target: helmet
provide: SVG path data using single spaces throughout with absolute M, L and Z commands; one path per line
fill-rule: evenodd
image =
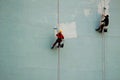
M 106 15 L 106 17 L 109 17 L 109 15 Z
M 58 29 L 60 30 L 58 31 L 62 33 L 62 29 Z

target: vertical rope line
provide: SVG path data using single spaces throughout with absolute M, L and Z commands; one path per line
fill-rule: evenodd
M 57 22 L 59 28 L 59 0 L 57 2 Z
M 57 76 L 57 80 L 60 80 L 60 48 L 58 48 L 58 71 Z
M 106 69 L 105 60 L 105 40 L 104 29 L 102 32 L 102 80 L 105 80 L 105 67 Z
M 103 0 L 104 6 L 103 5 L 104 10 L 103 8 L 103 13 L 105 16 L 105 12 L 106 8 L 105 10 L 106 6 L 106 2 L 107 1 Z
M 106 66 L 105 59 L 105 41 L 104 28 L 102 31 L 102 80 L 105 80 L 105 76 L 106 78 L 105 73 Z M 101 7 L 103 12 L 102 13 L 102 17 L 104 17 L 105 13 L 105 0 L 103 0 L 103 4 L 102 5 L 102 0 L 101 1 Z
M 57 80 L 60 80 L 60 48 L 58 48 L 58 59 L 57 72 Z M 60 25 L 59 22 L 59 15 L 60 17 L 59 12 L 59 8 L 60 10 L 59 5 L 59 0 L 57 0 L 57 20 L 58 30 Z
M 105 60 L 105 41 L 104 28 L 102 31 L 101 39 L 102 37 L 101 41 L 102 39 L 102 61 L 101 59 L 102 63 L 102 80 L 105 80 L 106 75 L 105 77 L 105 70 L 106 66 L 105 63 L 106 65 Z M 101 20 L 102 20 L 105 14 L 105 8 L 104 10 L 105 6 L 105 0 L 100 0 L 101 10 L 102 11 L 101 16 Z M 100 20 L 100 24 L 101 26 L 101 22 Z

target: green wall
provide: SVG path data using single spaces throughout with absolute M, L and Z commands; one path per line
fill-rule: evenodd
M 94 30 L 98 26 L 100 19 L 100 15 L 98 12 L 98 5 L 101 0 L 60 0 L 60 23 L 67 23 L 76 22 L 76 28 L 77 38 L 65 38 L 65 45 L 63 49 L 60 49 L 60 54 L 58 56 L 58 51 L 59 49 L 55 49 L 51 50 L 50 47 L 55 40 L 53 27 L 57 24 L 57 0 L 0 0 L 0 80 L 58 80 L 58 76 L 60 76 L 60 80 L 103 80 L 105 76 L 105 80 L 120 80 L 120 51 L 120 26 L 119 28 L 120 15 L 119 17 L 120 11 L 119 7 L 120 0 L 111 0 L 109 4 L 110 22 L 109 28 L 107 33 L 103 34 L 100 34 Z M 91 9 L 89 16 L 85 16 L 84 9 Z M 104 73 L 103 71 L 103 62 L 105 67 Z M 60 74 L 58 74 L 58 67 L 60 70 Z M 60 64 L 58 64 L 58 60 L 60 60 Z M 103 60 L 105 56 L 105 61 Z

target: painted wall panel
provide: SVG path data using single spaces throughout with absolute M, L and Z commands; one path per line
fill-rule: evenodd
M 50 80 L 48 79 L 55 80 L 120 80 L 120 67 L 119 69 L 120 63 L 120 53 L 120 36 L 119 17 L 120 11 L 119 6 L 120 0 L 112 0 L 106 5 L 109 11 L 110 17 L 110 24 L 107 33 L 101 34 L 94 30 L 99 26 L 99 22 L 101 18 L 100 9 L 100 4 L 101 0 L 60 0 L 59 5 L 59 14 L 60 28 L 63 28 L 63 32 L 66 36 L 64 41 L 65 45 L 64 48 L 60 49 L 60 55 L 58 55 L 59 49 L 55 49 L 51 50 L 50 48 L 52 44 L 55 40 L 54 28 L 57 24 L 58 18 L 57 19 L 58 13 L 57 0 L 51 0 L 53 1 L 47 0 L 0 0 L 0 80 Z M 103 72 L 103 62 L 105 65 L 105 72 Z M 103 57 L 105 52 L 105 62 Z M 58 67 L 61 70 L 58 73 Z M 58 64 L 58 60 L 61 62 Z M 107 2 L 110 0 L 105 0 Z

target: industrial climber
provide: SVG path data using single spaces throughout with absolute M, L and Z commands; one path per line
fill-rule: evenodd
M 62 40 L 63 42 L 64 37 L 62 33 L 62 32 L 61 28 L 56 35 L 57 37 L 57 38 L 55 42 L 52 46 L 51 48 L 52 50 L 57 43 L 58 43 L 58 47 L 57 45 L 58 49 L 59 47 L 63 47 L 64 44 L 61 44 Z
M 100 22 L 102 22 L 98 29 L 95 30 L 98 31 L 101 33 L 105 27 L 106 28 L 109 24 L 109 15 L 105 15 L 104 18 L 105 19 Z M 107 29 L 104 31 L 107 32 Z

